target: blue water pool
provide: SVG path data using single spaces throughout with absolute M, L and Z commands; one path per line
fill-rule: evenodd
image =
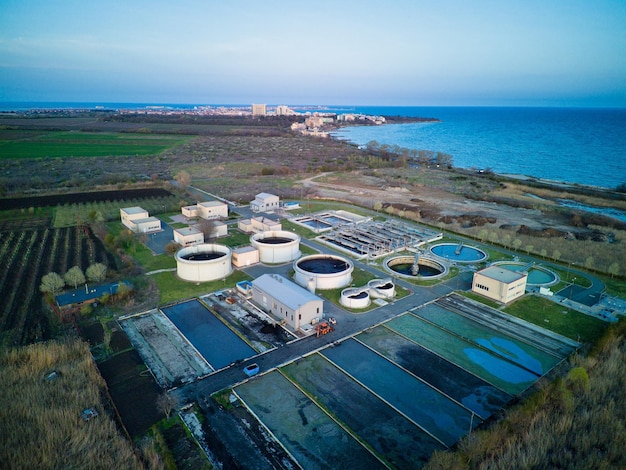
M 528 264 L 511 262 L 505 262 L 503 263 L 497 263 L 497 265 L 506 269 L 513 271 L 522 271 L 528 270 L 527 284 L 540 285 L 549 285 L 554 283 L 558 280 L 556 274 L 549 270 L 538 266 L 532 266 L 529 268 Z
M 258 353 L 246 343 L 213 314 L 201 303 L 197 300 L 191 300 L 186 302 L 163 308 L 163 312 L 200 353 L 211 366 L 216 370 L 224 367 L 235 361 L 250 358 Z
M 483 251 L 477 248 L 457 243 L 443 243 L 434 246 L 430 249 L 432 253 L 440 257 L 453 261 L 469 263 L 482 261 L 487 259 L 487 254 Z

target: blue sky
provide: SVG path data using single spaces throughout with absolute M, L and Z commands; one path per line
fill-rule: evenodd
M 227 103 L 396 105 L 419 106 L 456 105 L 603 106 L 626 107 L 626 0 L 475 0 L 315 1 L 229 0 L 168 1 L 152 0 L 0 0 L 0 101 L 150 102 L 155 103 Z

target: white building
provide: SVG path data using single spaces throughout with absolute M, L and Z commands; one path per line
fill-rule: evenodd
M 191 205 L 189 206 L 185 206 L 181 208 L 182 215 L 188 218 L 197 218 L 198 216 L 198 206 L 196 205 Z
M 494 300 L 505 304 L 524 295 L 528 276 L 527 272 L 518 272 L 509 270 L 496 265 L 492 265 L 480 271 L 474 273 L 472 285 L 472 291 Z
M 220 218 L 228 218 L 228 206 L 226 203 L 219 201 L 209 201 L 205 202 L 197 203 L 198 209 L 198 216 L 204 219 L 210 220 Z
M 289 115 L 294 114 L 293 112 L 288 106 L 284 105 L 276 105 L 275 115 L 280 116 L 285 115 Z
M 161 224 L 161 220 L 155 217 L 146 217 L 148 218 L 136 219 L 130 222 L 133 224 L 133 228 L 130 229 L 136 233 L 150 233 L 159 231 L 162 229 Z
M 281 222 L 265 217 L 255 217 L 251 219 L 243 219 L 238 222 L 238 228 L 242 231 L 246 233 L 255 233 L 269 231 L 282 231 L 282 226 Z
M 256 195 L 254 200 L 250 202 L 250 208 L 255 212 L 265 212 L 274 210 L 279 208 L 280 204 L 278 196 L 267 193 L 260 193 Z
M 134 206 L 136 207 L 121 208 L 120 213 L 121 221 L 124 226 L 133 231 L 136 231 L 135 222 L 136 220 L 145 219 L 149 218 L 149 213 L 144 209 L 140 207 Z
M 267 112 L 267 108 L 266 104 L 252 104 L 252 115 L 255 116 L 266 116 Z
M 174 241 L 183 247 L 201 244 L 205 243 L 204 242 L 204 236 L 203 232 L 193 227 L 182 228 L 174 229 Z
M 232 262 L 234 266 L 239 268 L 248 266 L 256 264 L 260 262 L 260 257 L 259 250 L 251 246 L 245 246 L 241 247 L 235 248 L 232 251 Z
M 283 277 L 276 274 L 265 274 L 252 281 L 252 299 L 268 313 L 291 326 L 295 331 L 304 326 L 313 324 L 323 318 L 323 300 L 314 294 Z

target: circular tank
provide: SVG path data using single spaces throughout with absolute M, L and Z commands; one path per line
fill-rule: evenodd
M 263 263 L 274 264 L 294 261 L 302 255 L 299 248 L 300 240 L 300 236 L 292 232 L 284 231 L 267 231 L 255 234 L 250 237 L 251 245 L 259 251 L 259 260 Z
M 341 292 L 340 303 L 346 307 L 355 309 L 364 308 L 371 304 L 370 297 L 369 288 L 365 287 L 359 288 L 349 288 L 345 289 Z
M 515 272 L 524 271 L 528 273 L 527 282 L 528 285 L 543 286 L 550 286 L 555 284 L 560 280 L 556 273 L 544 267 L 522 262 L 505 261 L 503 262 L 494 262 L 493 264 Z
M 417 267 L 415 264 L 415 256 L 397 256 L 386 261 L 385 265 L 387 269 L 394 273 L 405 277 L 416 278 L 424 278 L 435 279 L 444 276 L 448 271 L 445 265 L 431 258 L 428 258 L 423 256 L 419 257 Z
M 232 270 L 232 254 L 231 249 L 223 245 L 211 244 L 202 244 L 183 248 L 176 253 L 177 275 L 184 280 L 198 282 L 205 282 L 224 278 L 231 274 Z
M 374 279 L 368 282 L 368 286 L 370 290 L 370 296 L 373 298 L 385 298 L 389 299 L 395 297 L 395 285 L 391 279 Z
M 437 256 L 458 263 L 474 263 L 484 261 L 488 258 L 488 255 L 483 251 L 475 247 L 465 245 L 462 243 L 441 243 L 431 247 L 430 252 Z
M 294 262 L 294 277 L 296 282 L 302 286 L 312 291 L 316 289 L 324 290 L 345 287 L 351 283 L 352 278 L 351 274 L 354 268 L 354 266 L 352 262 L 340 256 L 332 255 L 317 254 L 303 257 Z

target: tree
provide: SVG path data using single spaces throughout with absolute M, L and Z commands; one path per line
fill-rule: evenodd
M 178 402 L 175 396 L 171 395 L 170 396 L 165 390 L 157 399 L 156 405 L 158 410 L 165 414 L 166 418 L 169 419 L 171 412 L 178 406 Z
M 512 245 L 513 246 L 515 250 L 519 250 L 522 244 L 522 241 L 519 239 L 517 238 L 513 240 Z
M 87 278 L 92 282 L 101 282 L 105 280 L 107 272 L 107 266 L 101 263 L 94 263 L 87 268 L 86 273 Z
M 183 170 L 181 170 L 175 175 L 174 179 L 184 188 L 186 188 L 191 182 L 191 176 L 187 171 Z
M 561 252 L 557 249 L 555 249 L 553 253 L 553 259 L 558 260 L 556 261 L 560 260 L 561 256 Z
M 586 268 L 591 270 L 594 269 L 594 257 L 592 256 L 588 256 L 585 261 L 585 266 Z
M 620 268 L 620 266 L 618 262 L 614 262 L 608 267 L 608 271 L 610 275 L 611 273 L 611 278 L 619 274 Z
M 79 266 L 74 266 L 67 271 L 64 276 L 65 283 L 69 286 L 74 286 L 72 287 L 77 288 L 78 284 L 85 284 L 85 277 L 82 270 Z
M 46 293 L 51 293 L 54 295 L 64 287 L 65 283 L 63 279 L 60 275 L 55 272 L 50 272 L 42 277 L 40 287 L 40 291 Z

